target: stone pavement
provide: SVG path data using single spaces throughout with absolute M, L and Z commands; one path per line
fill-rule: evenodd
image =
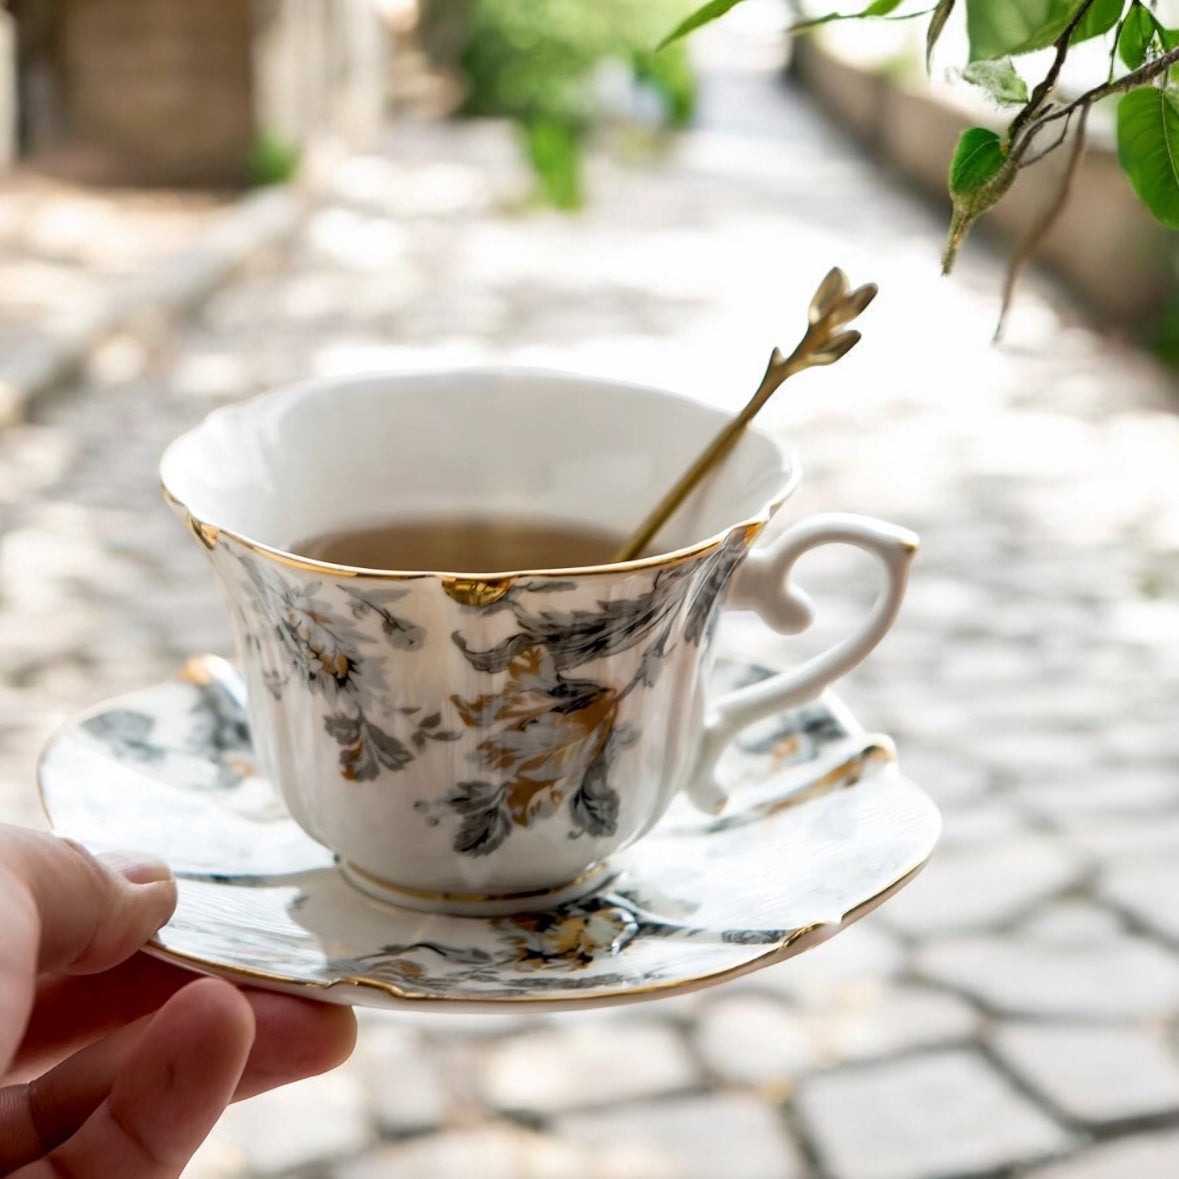
M 95 190 L 20 168 L 6 171 L 0 181 L 0 425 L 21 414 L 26 401 L 44 386 L 57 383 L 70 372 L 81 351 L 127 311 L 127 298 L 113 299 L 116 288 L 126 297 L 139 283 L 138 275 L 151 274 L 211 223 L 230 202 L 228 195 L 147 190 Z
M 923 878 L 863 923 L 802 958 L 706 992 L 634 1007 L 546 1017 L 365 1014 L 358 1055 L 343 1070 L 232 1109 L 188 1172 L 191 1179 L 565 1179 L 1167 1179 L 1179 1172 L 1179 924 L 1172 898 L 1179 887 L 1179 495 L 1179 428 L 1173 379 L 1123 342 L 1096 334 L 1040 280 L 1024 286 L 1006 345 L 989 345 L 1000 263 L 976 242 L 952 281 L 936 277 L 943 218 L 894 190 L 798 96 L 740 52 L 713 60 L 702 125 L 652 166 L 595 165 L 593 206 L 574 219 L 514 207 L 521 180 L 502 128 L 397 128 L 377 155 L 348 164 L 288 247 L 262 255 L 191 320 L 105 344 L 79 383 L 0 439 L 0 814 L 36 824 L 34 755 L 50 728 L 72 710 L 169 674 L 188 652 L 227 649 L 226 626 L 201 554 L 159 501 L 153 469 L 163 444 L 213 406 L 303 374 L 485 360 L 542 364 L 648 380 L 734 407 L 755 382 L 772 343 L 791 343 L 811 289 L 831 263 L 882 285 L 858 351 L 832 371 L 802 378 L 768 414 L 802 451 L 808 477 L 786 515 L 829 508 L 874 512 L 919 530 L 924 546 L 898 628 L 842 691 L 866 725 L 894 734 L 905 766 L 945 809 L 945 841 Z M 815 555 L 799 576 L 822 602 L 818 634 L 779 645 L 793 657 L 832 636 L 864 607 L 873 590 L 852 557 Z

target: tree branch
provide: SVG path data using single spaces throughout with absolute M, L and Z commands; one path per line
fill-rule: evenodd
M 1093 4 L 1094 0 L 1086 0 L 1080 6 L 1067 26 L 1054 43 L 1056 52 L 1052 63 L 1047 73 L 1034 90 L 1028 102 L 1015 117 L 1009 130 L 1009 142 L 1014 143 L 1021 129 L 1030 118 L 1035 115 L 1044 101 L 1054 88 L 1070 48 L 1071 39 L 1078 26 Z
M 1062 128 L 1056 139 L 1046 147 L 1042 149 L 1035 155 L 1021 162 L 1020 167 L 1029 167 L 1037 163 L 1062 145 L 1068 136 L 1072 118 L 1071 113 L 1065 120 Z
M 1009 262 L 1003 288 L 1001 307 L 993 339 L 996 343 L 1001 340 L 1017 282 L 1021 273 L 1034 252 L 1058 218 L 1070 195 L 1084 151 L 1090 103 L 1079 106 L 1079 117 L 1072 144 L 1072 150 L 1058 189 L 1050 203 L 1032 225 L 1015 250 Z
M 1122 77 L 1094 88 L 1071 102 L 1046 112 L 1028 124 L 1019 144 L 1011 148 L 1011 155 L 1018 160 L 1039 130 L 1055 120 L 1069 115 L 1079 109 L 1107 97 L 1134 89 L 1151 81 L 1179 62 L 1179 46 Z

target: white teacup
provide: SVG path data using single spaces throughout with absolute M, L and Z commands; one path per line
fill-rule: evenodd
M 660 534 L 658 556 L 582 569 L 470 572 L 358 569 L 307 559 L 291 549 L 301 539 L 392 518 L 529 517 L 629 533 L 727 419 L 716 410 L 646 387 L 530 370 L 468 370 L 313 381 L 218 411 L 170 446 L 160 464 L 164 491 L 207 550 L 226 599 L 248 688 L 249 716 L 261 770 L 278 785 L 296 821 L 336 853 L 355 885 L 404 906 L 472 913 L 504 912 L 555 903 L 588 888 L 607 857 L 649 831 L 679 788 L 708 812 L 725 803 L 712 771 L 726 743 L 746 725 L 812 698 L 870 653 L 895 619 L 917 541 L 908 529 L 838 513 L 807 518 L 763 548 L 750 551 L 760 531 L 797 483 L 797 466 L 770 437 L 754 428 Z M 706 690 L 716 624 L 733 574 L 741 571 L 728 603 L 755 609 L 777 631 L 796 634 L 810 623 L 809 599 L 788 582 L 800 554 L 828 541 L 853 544 L 878 556 L 885 586 L 860 630 L 795 670 L 711 700 Z

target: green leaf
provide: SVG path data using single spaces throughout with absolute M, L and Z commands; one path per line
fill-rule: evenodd
M 1118 22 L 1127 0 L 1095 0 L 1088 10 L 1087 10 L 1070 39 L 1070 44 L 1079 43 L 1107 33 Z
M 950 168 L 949 187 L 951 195 L 955 197 L 967 196 L 976 192 L 1001 171 L 1007 159 L 1000 136 L 992 130 L 975 127 L 964 131 L 959 139 Z
M 967 0 L 967 24 L 971 61 L 995 58 L 1007 55 L 1028 53 L 1051 45 L 1066 29 L 1084 0 Z
M 1171 228 L 1179 228 L 1179 91 L 1148 86 L 1128 92 L 1120 101 L 1117 114 L 1117 141 L 1119 161 L 1138 196 L 1160 222 Z
M 953 207 L 949 232 L 943 255 L 943 274 L 950 273 L 961 245 L 975 222 L 998 202 L 1010 187 L 1018 171 L 1018 163 L 1009 158 L 1005 142 L 996 132 L 975 126 L 963 132 L 958 142 L 950 169 L 949 186 Z
M 1028 101 L 1029 95 L 1027 85 L 1017 72 L 1010 59 L 1005 57 L 997 60 L 971 62 L 963 72 L 964 80 L 985 89 L 996 102 L 1002 104 L 1022 105 Z
M 926 37 L 926 70 L 930 70 L 933 51 L 955 6 L 956 0 L 939 0 L 931 18 Z
M 814 28 L 831 22 L 889 16 L 904 0 L 874 0 L 867 7 L 857 12 L 847 13 L 832 12 L 820 17 L 798 21 L 790 27 L 790 33 L 795 34 L 806 32 Z
M 1153 14 L 1144 6 L 1136 0 L 1124 21 L 1118 43 L 1119 56 L 1129 69 L 1136 69 L 1145 63 L 1151 44 L 1160 31 L 1159 25 Z
M 697 29 L 720 18 L 744 0 L 709 0 L 705 4 L 687 17 L 666 36 L 656 47 L 656 52 L 681 39 Z

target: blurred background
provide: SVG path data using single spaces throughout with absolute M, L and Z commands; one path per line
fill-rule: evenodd
M 792 346 L 813 288 L 832 264 L 881 287 L 858 349 L 836 368 L 800 378 L 765 414 L 801 453 L 806 478 L 783 517 L 836 508 L 885 516 L 923 535 L 912 588 L 895 631 L 839 689 L 865 726 L 894 736 L 903 767 L 944 809 L 945 839 L 923 877 L 863 922 L 795 961 L 696 994 L 625 1008 L 546 1017 L 365 1014 L 357 1056 L 341 1071 L 233 1108 L 185 1175 L 198 1179 L 852 1179 L 1169 1179 L 1179 1172 L 1179 928 L 1171 899 L 1179 888 L 1179 521 L 1174 242 L 1138 209 L 1099 124 L 1070 208 L 1018 292 L 1003 344 L 991 344 L 1007 248 L 1045 198 L 1030 173 L 969 243 L 952 278 L 939 278 L 948 161 L 959 130 L 982 117 L 956 87 L 923 78 L 919 37 L 910 26 L 789 39 L 790 5 L 754 0 L 665 54 L 651 48 L 693 5 L 664 0 L 8 0 L 0 27 L 0 819 L 41 826 L 34 763 L 47 734 L 75 710 L 169 676 L 194 651 L 229 652 L 228 631 L 203 556 L 159 500 L 154 466 L 166 442 L 216 406 L 307 375 L 485 362 L 536 364 L 657 384 L 736 410 L 755 386 L 772 345 Z M 821 553 L 799 568 L 822 608 L 814 634 L 757 644 L 757 658 L 792 663 L 848 627 L 875 591 L 854 558 Z

